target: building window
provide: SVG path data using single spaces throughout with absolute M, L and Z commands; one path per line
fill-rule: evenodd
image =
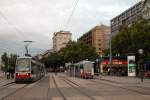
M 98 45 L 101 45 L 101 43 L 98 43 Z

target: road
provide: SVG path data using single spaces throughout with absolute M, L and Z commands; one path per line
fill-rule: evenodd
M 123 84 L 110 81 L 101 80 L 95 79 L 83 79 L 79 78 L 69 77 L 63 74 L 58 74 L 56 75 L 52 73 L 50 73 L 45 76 L 45 77 L 38 81 L 30 84 L 15 84 L 17 83 L 8 84 L 4 86 L 0 86 L 0 100 L 150 100 L 150 90 L 149 88 L 145 88 L 133 85 L 134 84 Z

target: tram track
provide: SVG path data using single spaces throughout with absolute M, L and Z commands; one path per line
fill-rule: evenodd
M 48 88 L 46 98 L 46 100 L 49 100 L 51 97 L 50 93 L 51 83 L 50 85 L 51 81 L 51 76 L 49 75 Z
M 99 78 L 95 78 L 95 80 L 100 80 L 106 82 L 108 82 L 116 84 L 126 85 L 128 83 L 118 82 L 106 79 Z M 137 82 L 135 86 L 133 83 L 129 83 L 129 85 L 132 85 L 130 86 L 134 85 L 134 87 L 141 88 L 141 89 L 150 90 L 150 88 L 148 87 L 143 87 L 139 85 L 138 87 Z
M 91 79 L 89 80 L 85 80 L 87 81 L 95 83 L 93 84 L 98 83 L 97 85 L 101 85 L 100 84 L 107 86 L 105 85 L 118 88 L 132 92 L 137 93 L 141 95 L 150 95 L 150 89 L 148 88 L 137 86 L 132 86 L 128 85 L 130 86 L 116 82 L 111 82 L 104 80 L 95 80 Z M 71 80 L 70 81 L 70 82 L 78 86 L 79 86 L 79 84 Z M 63 76 L 59 76 L 66 79 L 66 80 L 70 80 L 69 79 Z
M 15 82 L 11 82 L 0 86 L 0 90 L 2 90 L 11 86 L 17 84 Z
M 61 96 L 63 100 L 68 100 L 59 88 L 57 83 L 56 82 L 56 81 L 53 75 L 52 74 L 52 79 L 57 90 Z
M 88 93 L 86 93 L 85 91 L 83 91 L 84 89 L 83 89 L 84 87 L 81 87 L 79 84 L 76 83 L 77 83 L 66 78 L 61 79 L 64 80 L 69 86 L 73 87 L 75 89 L 90 99 L 90 100 L 97 100 L 88 94 Z M 83 88 L 81 89 L 81 88 Z M 77 87 L 76 87 L 77 86 Z M 82 89 L 83 89 L 83 90 Z
M 110 80 L 103 79 L 99 79 L 102 81 L 109 82 L 116 84 L 126 85 L 126 83 L 118 82 Z M 134 84 L 134 87 L 141 88 L 141 89 L 150 90 L 150 88 L 148 87 L 143 87 L 139 85 L 138 87 L 137 83 L 135 86 Z M 133 85 L 133 84 L 134 83 L 130 84 Z M 98 80 L 97 78 L 96 80 Z
M 114 87 L 120 88 L 128 91 L 134 92 L 139 94 L 142 94 L 142 95 L 150 95 L 150 93 L 147 93 L 147 92 L 143 92 L 139 90 L 131 89 L 131 87 L 128 87 L 123 84 L 119 84 L 114 82 L 114 83 L 112 82 L 112 83 L 108 83 L 108 81 L 105 81 L 105 80 L 100 80 L 104 82 L 97 81 L 97 80 L 86 80 L 94 83 L 98 83 L 98 86 L 99 84 L 108 85 L 108 86 L 113 86 Z M 146 89 L 147 88 L 137 87 L 142 89 Z M 112 83 L 113 83 L 113 84 Z M 149 91 L 150 91 L 150 90 Z
M 26 90 L 23 92 L 19 92 L 21 91 L 27 87 L 31 85 L 36 85 L 37 84 L 45 78 L 42 78 L 36 82 L 32 84 L 23 84 L 23 86 L 19 88 L 18 88 L 6 95 L 1 98 L 0 99 L 1 100 L 10 100 L 8 98 L 12 97 L 10 96 L 15 97 L 14 95 L 18 95 L 16 94 L 20 93 L 23 94 L 18 97 L 22 97 L 24 95 L 26 94 L 24 93 L 28 93 L 29 89 L 28 91 Z M 14 85 L 18 86 L 19 85 L 21 84 L 16 84 L 14 81 L 14 84 L 9 86 L 9 87 L 4 88 L 4 89 L 8 88 Z M 34 87 L 30 88 L 30 91 L 32 88 Z M 18 98 L 16 99 L 18 100 Z
M 17 89 L 5 96 L 1 98 L 0 99 L 0 100 L 4 100 L 8 98 L 10 96 L 20 91 L 29 85 L 30 84 L 26 84 L 20 88 Z

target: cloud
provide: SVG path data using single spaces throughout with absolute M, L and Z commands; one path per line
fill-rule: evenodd
M 73 34 L 73 39 L 75 40 L 84 33 L 96 25 L 100 24 L 101 23 L 108 25 L 109 25 L 111 19 L 125 10 L 136 3 L 138 1 L 130 0 L 80 0 L 67 28 L 65 28 L 66 23 L 70 15 L 73 8 L 74 3 L 75 5 L 75 0 L 0 0 L 0 53 L 4 51 L 14 52 L 18 53 L 23 53 L 24 51 L 24 45 L 23 41 L 26 40 L 30 40 L 35 41 L 29 46 L 33 54 L 52 48 L 52 37 L 54 32 L 66 29 L 67 30 L 72 32 Z
M 110 20 L 116 16 L 130 7 L 136 3 L 138 1 L 130 0 L 98 0 L 80 0 L 78 7 L 75 12 L 73 17 L 70 23 L 70 27 L 68 29 L 73 31 L 73 36 L 75 39 L 79 37 L 84 33 L 88 31 L 95 26 L 100 24 L 102 23 L 107 25 L 110 26 Z

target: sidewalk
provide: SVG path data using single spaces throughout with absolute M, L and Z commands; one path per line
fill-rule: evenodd
M 141 79 L 137 77 L 133 77 L 123 76 L 125 77 L 121 76 L 104 76 L 98 77 L 100 76 L 94 76 L 94 79 L 96 79 L 108 82 L 112 83 L 125 85 L 128 86 L 132 86 L 146 88 L 150 90 L 150 79 L 144 79 L 143 83 L 142 81 L 141 83 Z M 69 76 L 67 75 L 66 74 L 66 73 L 60 75 L 63 76 Z
M 123 77 L 119 76 L 121 77 L 117 76 L 101 76 L 101 78 L 100 78 L 97 76 L 94 77 L 97 79 L 98 79 L 111 82 L 118 84 L 122 84 L 129 85 L 139 86 L 145 88 L 149 88 L 150 90 L 150 79 L 144 79 L 143 83 L 142 81 L 141 83 L 141 79 L 137 77 L 131 77 L 125 76 L 127 77 Z
M 0 71 L 0 86 L 1 86 L 14 82 L 14 79 L 7 79 L 4 73 Z

